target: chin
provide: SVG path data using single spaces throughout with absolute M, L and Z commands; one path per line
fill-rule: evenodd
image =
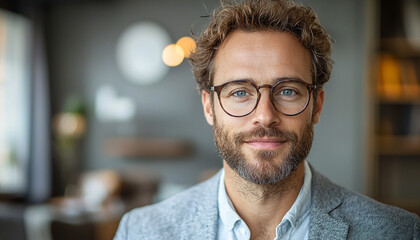
M 293 164 L 288 164 L 284 158 L 280 157 L 266 157 L 273 153 L 266 153 L 263 153 L 265 157 L 255 157 L 251 159 L 243 159 L 244 161 L 240 165 L 235 167 L 234 170 L 244 179 L 252 183 L 262 185 L 268 185 L 277 183 L 283 180 L 289 176 L 296 168 Z

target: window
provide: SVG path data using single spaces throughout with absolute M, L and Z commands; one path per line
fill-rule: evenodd
M 26 188 L 26 177 L 30 139 L 30 101 L 30 90 L 29 39 L 29 22 L 23 17 L 1 10 L 0 11 L 0 193 L 13 194 L 20 194 L 25 192 Z

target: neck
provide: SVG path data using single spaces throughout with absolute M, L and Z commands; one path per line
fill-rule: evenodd
M 295 171 L 291 173 L 288 177 L 277 183 L 268 185 L 260 185 L 249 182 L 241 177 L 236 171 L 232 169 L 224 162 L 226 191 L 234 206 L 238 214 L 246 223 L 250 228 L 252 236 L 261 235 L 270 236 L 274 234 L 273 239 L 275 235 L 275 228 L 280 223 L 284 216 L 294 203 L 298 195 L 303 184 L 304 174 L 304 161 L 299 165 Z

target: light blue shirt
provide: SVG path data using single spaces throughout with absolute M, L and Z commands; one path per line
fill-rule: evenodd
M 305 168 L 304 181 L 302 187 L 296 200 L 292 206 L 283 218 L 280 224 L 276 228 L 276 235 L 275 240 L 298 239 L 308 240 L 311 202 L 311 184 L 312 174 L 309 166 L 306 161 L 304 162 Z M 219 214 L 218 223 L 218 240 L 249 240 L 251 235 L 249 228 L 236 212 L 232 203 L 226 192 L 224 181 L 224 169 L 219 180 L 218 203 L 218 210 Z

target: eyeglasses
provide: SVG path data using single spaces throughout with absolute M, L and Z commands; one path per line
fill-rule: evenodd
M 243 117 L 248 115 L 255 110 L 261 97 L 260 88 L 269 88 L 271 101 L 276 110 L 288 116 L 295 116 L 303 112 L 309 104 L 311 92 L 317 88 L 317 84 L 311 84 L 299 79 L 283 79 L 278 81 L 273 85 L 265 84 L 258 86 L 253 82 L 249 80 L 238 80 L 230 81 L 220 85 L 210 87 L 210 91 L 216 92 L 222 109 L 229 115 L 235 117 Z

